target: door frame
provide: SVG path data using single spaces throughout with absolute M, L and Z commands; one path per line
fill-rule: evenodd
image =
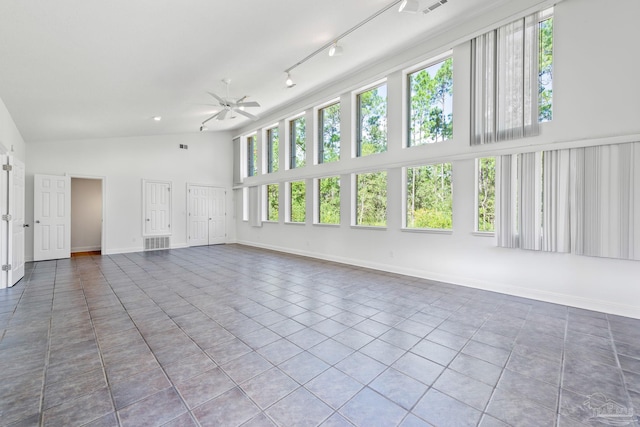
M 104 255 L 106 250 L 106 234 L 107 212 L 106 206 L 107 192 L 107 176 L 88 175 L 68 173 L 64 175 L 70 176 L 70 183 L 73 178 L 81 179 L 85 179 L 100 180 L 101 182 L 102 211 L 101 234 L 101 254 Z M 71 197 L 71 203 L 73 203 L 73 199 Z M 73 222 L 73 219 L 70 220 Z M 71 233 L 71 227 L 70 230 Z
M 191 182 L 186 182 L 186 187 L 185 191 L 186 195 L 185 201 L 186 209 L 186 233 L 187 247 L 191 247 L 189 244 L 189 240 L 188 236 L 189 230 L 189 217 L 190 208 L 189 197 L 189 188 L 192 186 L 205 187 L 224 190 L 226 195 L 227 190 L 224 186 L 212 184 L 206 184 Z M 225 235 L 228 236 L 228 222 L 225 218 Z M 224 201 L 225 203 L 225 214 L 227 213 L 228 205 L 225 195 Z M 228 237 L 226 242 L 224 243 L 228 243 Z

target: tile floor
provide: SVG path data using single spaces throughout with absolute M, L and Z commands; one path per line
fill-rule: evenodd
M 0 291 L 0 425 L 33 426 L 367 426 L 557 426 L 602 425 L 593 417 L 601 407 L 601 421 L 628 421 L 640 412 L 640 321 L 611 315 L 235 245 L 228 245 L 31 263 L 23 280 L 13 288 Z M 625 416 L 614 418 L 612 400 Z

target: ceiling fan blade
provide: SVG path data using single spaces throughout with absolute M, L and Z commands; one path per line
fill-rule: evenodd
M 224 120 L 227 115 L 227 114 L 229 110 L 225 109 L 221 111 L 218 116 L 218 120 Z
M 203 125 L 209 121 L 213 119 L 221 113 L 219 112 L 217 112 L 202 122 Z M 225 111 L 227 110 L 222 110 Z
M 236 105 L 236 106 L 241 107 L 260 107 L 260 105 L 258 102 L 254 101 L 250 101 L 248 102 L 238 102 Z
M 211 92 L 206 92 L 220 102 L 221 105 L 226 105 L 226 101 L 222 98 L 215 94 Z
M 246 95 L 236 101 L 236 104 L 241 103 L 249 96 Z
M 258 120 L 258 117 L 245 111 L 238 109 L 234 111 L 252 120 Z

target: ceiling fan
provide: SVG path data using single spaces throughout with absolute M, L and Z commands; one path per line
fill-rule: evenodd
M 238 99 L 230 98 L 229 93 L 229 86 L 232 80 L 226 78 L 221 81 L 226 85 L 226 97 L 222 97 L 212 92 L 206 92 L 218 101 L 219 105 L 207 104 L 216 107 L 221 108 L 221 110 L 217 112 L 202 122 L 201 131 L 204 130 L 204 125 L 209 121 L 214 119 L 223 120 L 228 116 L 231 118 L 236 118 L 235 112 L 252 120 L 257 120 L 258 117 L 243 110 L 248 107 L 260 107 L 259 103 L 255 101 L 244 101 L 248 96 L 246 95 Z

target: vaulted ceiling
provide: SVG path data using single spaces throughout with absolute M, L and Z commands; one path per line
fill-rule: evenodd
M 261 107 L 251 109 L 251 113 L 261 116 L 348 73 L 395 51 L 506 2 L 502 0 L 453 0 L 431 13 L 420 13 L 437 0 L 421 0 L 418 14 L 398 13 L 396 5 L 341 40 L 344 55 L 330 58 L 324 51 L 294 69 L 292 75 L 298 85 L 290 89 L 285 86 L 285 70 L 394 1 L 390 0 L 242 0 L 238 1 L 200 0 L 177 1 L 173 0 L 2 0 L 0 4 L 0 95 L 26 141 L 59 140 L 197 132 L 201 122 L 216 111 L 215 102 L 206 92 L 224 93 L 223 77 L 231 79 L 230 95 L 260 102 Z M 246 124 L 248 119 L 238 118 L 207 123 L 212 131 L 234 129 Z M 153 120 L 154 115 L 163 117 L 159 123 Z

